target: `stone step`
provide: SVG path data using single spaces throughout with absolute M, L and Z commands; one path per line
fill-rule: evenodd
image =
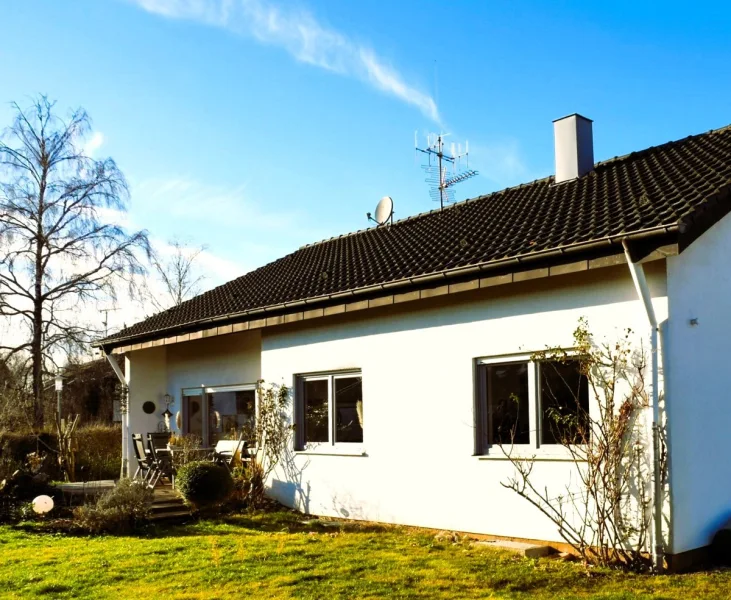
M 155 521 L 168 520 L 188 518 L 192 516 L 189 510 L 177 510 L 175 511 L 164 512 L 158 513 L 154 513 L 150 516 L 150 520 Z
M 168 502 L 151 503 L 150 509 L 153 513 L 157 513 L 164 512 L 172 510 L 187 510 L 186 504 L 182 501 L 172 501 Z
M 538 558 L 547 556 L 555 552 L 554 548 L 548 546 L 515 541 L 501 540 L 490 540 L 488 541 L 476 541 L 472 542 L 472 546 L 492 548 L 512 552 L 523 556 L 527 558 Z

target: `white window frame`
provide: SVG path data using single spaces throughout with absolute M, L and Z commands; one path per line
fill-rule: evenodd
M 218 392 L 257 391 L 257 384 L 253 383 L 241 384 L 211 386 L 203 385 L 193 388 L 181 388 L 180 403 L 182 416 L 181 423 L 181 434 L 188 428 L 188 421 L 189 417 L 186 412 L 184 400 L 185 396 L 200 396 L 203 398 L 208 394 L 214 394 Z M 202 431 L 208 436 L 208 411 L 202 405 Z M 255 409 L 254 407 L 255 418 L 259 419 L 259 394 L 255 392 Z M 210 445 L 210 440 L 204 440 L 203 445 Z M 203 404 L 208 400 L 202 400 Z
M 295 452 L 299 454 L 314 454 L 360 456 L 365 456 L 365 427 L 363 427 L 363 442 L 336 442 L 334 384 L 335 380 L 360 376 L 363 387 L 363 374 L 360 369 L 341 370 L 299 374 L 295 376 L 295 382 L 294 421 L 296 425 L 295 434 Z M 328 381 L 328 442 L 309 442 L 305 441 L 304 386 L 305 381 Z M 363 398 L 363 420 L 365 425 L 366 402 Z
M 486 443 L 487 432 L 483 430 L 484 424 L 477 424 L 478 415 L 485 415 L 488 407 L 487 391 L 477 379 L 478 374 L 476 368 L 475 393 L 476 410 L 475 415 L 476 433 L 475 455 L 480 459 L 507 459 L 504 452 L 508 450 L 513 458 L 542 458 L 571 460 L 572 456 L 568 448 L 560 444 L 542 444 L 540 440 L 543 416 L 539 378 L 540 373 L 538 362 L 550 362 L 550 359 L 543 361 L 533 359 L 534 353 L 517 354 L 479 358 L 475 360 L 476 367 L 482 365 L 491 365 L 527 362 L 528 389 L 529 439 L 529 444 L 503 445 L 504 450 L 497 444 L 490 445 Z M 589 410 L 590 417 L 595 417 L 595 401 L 590 385 L 588 390 Z M 572 350 L 566 350 L 568 358 L 579 358 L 578 353 Z

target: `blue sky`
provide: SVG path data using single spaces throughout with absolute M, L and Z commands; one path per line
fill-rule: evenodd
M 211 286 L 274 259 L 306 243 L 368 226 L 365 217 L 383 194 L 394 197 L 397 219 L 434 208 L 413 148 L 414 133 L 443 130 L 470 142 L 471 164 L 481 175 L 456 189 L 459 200 L 553 173 L 552 119 L 577 111 L 593 119 L 597 161 L 731 123 L 731 8 L 723 3 L 551 2 L 451 2 L 424 0 L 350 2 L 326 0 L 283 2 L 264 0 L 28 0 L 4 3 L 0 9 L 3 43 L 0 49 L 0 126 L 10 123 L 9 104 L 42 91 L 59 100 L 60 107 L 84 106 L 94 119 L 98 154 L 113 156 L 132 184 L 129 225 L 147 229 L 159 243 L 177 236 L 208 246 L 204 267 Z

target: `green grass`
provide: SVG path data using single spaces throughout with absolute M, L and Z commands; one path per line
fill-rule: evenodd
M 279 513 L 232 517 L 223 522 L 210 521 L 153 530 L 144 535 L 123 537 L 79 537 L 41 532 L 39 526 L 0 527 L 0 598 L 33 597 L 66 598 L 315 598 L 609 598 L 728 598 L 731 590 L 731 570 L 652 577 L 597 570 L 588 575 L 580 565 L 553 558 L 529 560 L 488 548 L 473 547 L 466 543 L 436 542 L 434 535 L 421 530 L 364 524 L 343 524 L 341 528 L 327 528 L 316 523 L 305 526 L 302 515 Z

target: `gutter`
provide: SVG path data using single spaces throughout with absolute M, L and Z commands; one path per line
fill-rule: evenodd
M 129 449 L 129 410 L 125 405 L 128 401 L 128 384 L 115 356 L 104 348 L 104 354 L 122 386 L 121 390 L 120 409 L 122 417 L 122 458 L 121 463 L 120 478 L 129 477 L 128 455 Z
M 314 297 L 229 313 L 177 325 L 108 340 L 101 340 L 92 343 L 92 347 L 101 347 L 105 352 L 132 340 L 157 337 L 171 334 L 184 328 L 214 324 L 272 312 L 310 306 L 323 302 L 377 292 L 430 283 L 436 283 L 452 278 L 475 273 L 481 273 L 503 267 L 525 265 L 540 260 L 553 257 L 562 257 L 570 254 L 605 248 L 612 244 L 630 239 L 641 240 L 665 234 L 679 232 L 678 224 L 653 227 L 632 233 L 623 233 L 609 236 L 588 242 L 581 242 L 556 248 L 499 259 L 480 264 L 454 268 L 379 284 L 371 285 Z
M 659 333 L 659 328 L 652 303 L 651 295 L 642 264 L 634 262 L 631 257 L 629 245 L 626 239 L 622 243 L 633 282 L 639 298 L 642 302 L 651 328 L 651 354 L 652 388 L 651 407 L 652 411 L 651 434 L 652 443 L 651 460 L 653 468 L 653 561 L 657 573 L 663 572 L 664 554 L 662 524 L 663 501 L 661 476 L 659 432 L 660 413 L 659 402 L 659 364 L 660 360 L 658 343 Z

